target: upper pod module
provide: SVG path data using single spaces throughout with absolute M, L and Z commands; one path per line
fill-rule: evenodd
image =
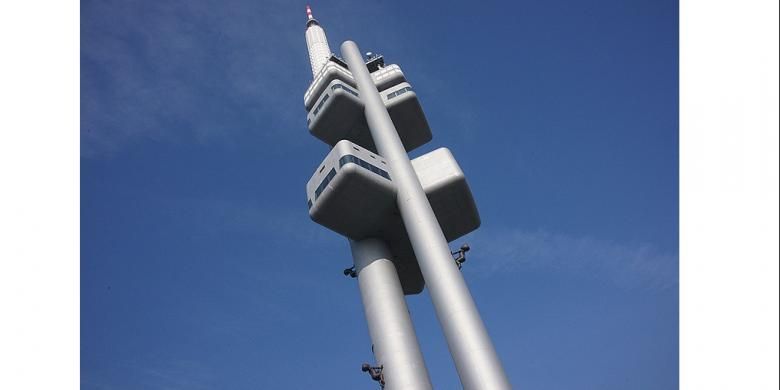
M 364 107 L 354 79 L 345 62 L 331 53 L 324 31 L 311 13 L 311 9 L 307 6 L 307 20 L 306 39 L 314 79 L 304 95 L 304 105 L 307 111 L 307 125 L 311 134 L 331 146 L 345 139 L 376 152 L 376 147 L 371 137 L 363 111 Z M 375 86 L 380 93 L 407 153 L 428 142 L 432 139 L 431 131 L 420 104 L 417 96 L 398 65 L 385 66 L 383 56 L 373 55 L 367 59 L 366 64 Z

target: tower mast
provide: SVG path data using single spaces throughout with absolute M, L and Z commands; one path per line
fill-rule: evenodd
M 463 387 L 467 390 L 505 390 L 511 386 L 460 270 L 463 258 L 453 259 L 448 243 L 478 228 L 481 222 L 463 173 L 449 150 L 441 148 L 411 160 L 407 153 L 431 140 L 431 132 L 416 94 L 398 65 L 385 65 L 382 55 L 364 57 L 355 42 L 347 41 L 341 45 L 342 60 L 331 53 L 323 30 L 307 6 L 306 40 L 314 79 L 304 95 L 304 105 L 307 110 L 307 125 L 311 134 L 333 147 L 306 185 L 310 218 L 316 222 L 348 238 L 352 251 L 354 267 L 344 270 L 345 275 L 357 277 L 370 334 L 376 365 L 364 364 L 361 369 L 388 390 L 404 389 L 429 390 L 431 385 L 403 295 L 417 294 L 427 287 Z
M 313 16 L 310 6 L 306 5 L 307 18 L 305 35 L 310 62 L 313 78 L 316 77 L 322 68 L 328 61 L 332 53 L 329 47 L 326 35 L 324 30 Z

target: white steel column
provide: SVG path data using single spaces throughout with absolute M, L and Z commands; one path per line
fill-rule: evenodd
M 510 384 L 464 280 L 453 260 L 448 245 L 387 110 L 372 80 L 358 46 L 353 41 L 345 41 L 341 46 L 341 51 L 356 81 L 365 109 L 365 114 L 371 134 L 379 152 L 387 161 L 391 169 L 392 179 L 397 187 L 397 203 L 422 272 L 464 389 L 510 389 Z
M 305 35 L 313 78 L 317 78 L 316 77 L 322 68 L 328 61 L 331 54 L 326 35 L 323 28 L 319 24 L 312 14 L 310 7 L 307 4 L 306 9 L 308 19 L 305 32 Z
M 395 267 L 391 260 L 391 254 L 386 244 L 378 239 L 366 239 L 358 241 L 349 240 L 353 256 L 363 303 L 377 365 L 382 366 L 386 390 L 428 390 L 432 389 L 426 366 L 423 359 Z

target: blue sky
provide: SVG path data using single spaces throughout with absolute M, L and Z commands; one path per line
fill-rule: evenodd
M 308 220 L 304 185 L 329 148 L 307 133 L 302 96 L 311 79 L 304 39 L 305 1 L 85 1 L 81 3 L 81 376 L 84 389 L 231 389 L 374 388 L 359 366 L 373 359 L 356 283 L 340 272 L 352 263 L 346 240 Z M 434 136 L 433 141 L 412 153 L 413 157 L 442 146 L 450 148 L 467 176 L 482 217 L 482 228 L 451 245 L 471 244 L 464 275 L 513 384 L 525 389 L 676 389 L 678 378 L 678 64 L 677 1 L 605 1 L 593 3 L 554 0 L 543 2 L 482 3 L 389 1 L 375 2 L 337 1 L 311 3 L 335 51 L 346 38 L 401 65 L 420 98 Z M 459 388 L 459 381 L 426 292 L 407 300 L 435 388 Z

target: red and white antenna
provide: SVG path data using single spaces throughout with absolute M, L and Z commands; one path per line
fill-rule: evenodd
M 308 20 L 312 20 L 314 19 L 312 13 L 311 9 L 309 5 L 306 5 L 306 11 L 308 19 Z
M 319 72 L 328 61 L 332 53 L 329 47 L 325 33 L 325 32 L 318 22 L 313 16 L 310 5 L 306 5 L 307 18 L 305 35 L 313 76 L 316 77 Z

